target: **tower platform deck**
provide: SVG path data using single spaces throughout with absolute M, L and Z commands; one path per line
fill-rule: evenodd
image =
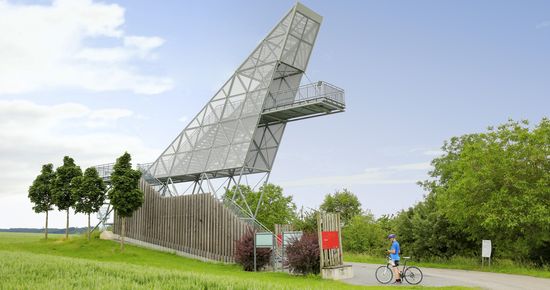
M 320 81 L 318 82 L 302 86 L 294 90 L 283 91 L 274 93 L 264 108 L 261 116 L 260 125 L 281 122 L 288 122 L 328 114 L 336 113 L 345 111 L 344 90 L 325 82 Z

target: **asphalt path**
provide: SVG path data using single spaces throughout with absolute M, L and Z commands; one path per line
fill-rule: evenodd
M 463 286 L 478 287 L 484 289 L 497 289 L 501 290 L 524 289 L 550 289 L 550 279 L 532 277 L 530 276 L 483 272 L 461 270 L 428 268 L 420 267 L 423 273 L 423 281 L 418 285 L 431 286 Z M 344 282 L 359 285 L 382 285 L 375 279 L 375 271 L 380 265 L 376 264 L 356 263 L 345 263 L 353 266 L 354 278 L 342 280 Z M 402 285 L 408 285 L 404 281 Z

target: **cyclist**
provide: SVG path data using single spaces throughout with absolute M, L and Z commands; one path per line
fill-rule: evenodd
M 391 266 L 392 264 L 394 274 L 396 278 L 395 283 L 401 283 L 401 279 L 400 274 L 398 269 L 400 258 L 399 254 L 400 252 L 400 246 L 397 240 L 396 239 L 396 235 L 394 234 L 390 234 L 386 237 L 392 242 L 391 249 L 387 250 L 390 256 L 391 262 Z

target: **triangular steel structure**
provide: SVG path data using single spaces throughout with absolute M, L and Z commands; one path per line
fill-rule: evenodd
M 286 122 L 262 126 L 260 122 L 262 110 L 266 104 L 276 102 L 273 92 L 297 89 L 307 65 L 321 23 L 322 17 L 298 2 L 283 18 L 203 108 L 149 168 L 149 172 L 160 181 L 170 178 L 172 182 L 197 180 L 202 173 L 212 173 L 214 177 L 231 176 L 243 169 L 245 173 L 267 172 L 271 170 L 284 130 Z

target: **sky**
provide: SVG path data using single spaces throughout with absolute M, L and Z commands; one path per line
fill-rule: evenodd
M 306 74 L 311 81 L 324 80 L 346 90 L 346 112 L 288 124 L 269 180 L 283 187 L 299 207 L 314 208 L 321 204 L 325 195 L 346 188 L 357 195 L 364 209 L 378 216 L 395 213 L 422 200 L 424 192 L 415 182 L 427 179 L 431 160 L 441 154 L 443 142 L 454 136 L 483 131 L 489 126 L 503 123 L 510 119 L 526 119 L 536 124 L 550 113 L 550 1 L 325 1 L 303 0 L 304 4 L 324 17 Z M 104 1 L 79 0 L 28 1 L 0 0 L 0 228 L 43 226 L 44 214 L 35 214 L 27 197 L 28 188 L 44 163 L 61 164 L 64 155 L 71 155 L 82 168 L 112 162 L 126 150 L 132 154 L 134 163 L 145 163 L 154 161 L 264 37 L 295 3 L 291 0 L 265 1 L 242 0 L 228 1 Z M 50 227 L 64 227 L 64 212 L 50 212 Z M 82 214 L 71 217 L 71 226 L 85 226 L 86 220 Z

